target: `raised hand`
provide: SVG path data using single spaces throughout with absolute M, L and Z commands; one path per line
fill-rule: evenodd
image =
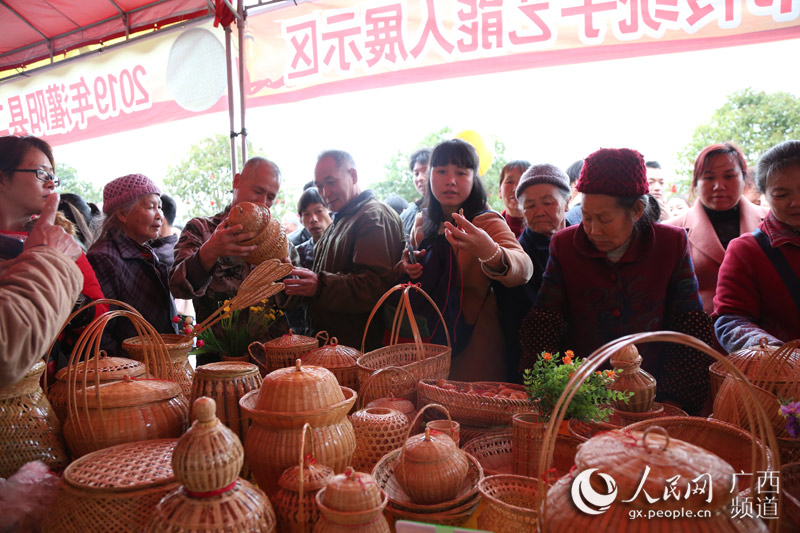
M 464 217 L 456 212 L 452 214 L 455 224 L 448 222 L 444 222 L 445 232 L 445 237 L 455 250 L 464 251 L 480 259 L 488 259 L 494 255 L 497 248 L 497 244 L 487 232 L 471 223 Z M 502 261 L 497 261 L 499 254 L 497 254 L 489 266 L 495 267 L 492 263 L 496 261 L 498 266 Z
M 198 253 L 202 265 L 206 271 L 210 271 L 216 262 L 221 257 L 235 256 L 242 257 L 246 256 L 256 249 L 256 245 L 243 245 L 242 243 L 255 237 L 255 232 L 243 232 L 243 226 L 239 224 L 229 227 L 226 221 L 219 225 L 211 236 L 201 247 Z
M 77 260 L 81 256 L 82 251 L 76 240 L 65 232 L 63 228 L 53 225 L 55 218 L 59 201 L 59 194 L 55 193 L 51 193 L 46 200 L 40 216 L 36 222 L 26 241 L 25 246 L 26 250 L 38 246 L 47 246 L 55 249 L 65 254 L 73 260 Z

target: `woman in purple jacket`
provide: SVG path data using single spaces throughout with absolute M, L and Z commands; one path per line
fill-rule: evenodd
M 583 195 L 582 224 L 569 227 L 555 234 L 550 243 L 550 256 L 536 304 L 522 325 L 523 368 L 532 366 L 541 351 L 562 351 L 572 348 L 580 357 L 586 357 L 603 345 L 625 335 L 646 331 L 669 330 L 689 332 L 709 343 L 713 336 L 710 319 L 703 311 L 685 230 L 657 223 L 660 211 L 656 201 L 650 196 L 643 157 L 637 151 L 626 149 L 601 149 L 586 158 L 576 187 Z M 697 412 L 702 408 L 709 389 L 708 370 L 711 358 L 679 346 L 649 343 L 640 347 L 644 368 L 657 378 L 658 398 L 678 404 L 687 411 Z

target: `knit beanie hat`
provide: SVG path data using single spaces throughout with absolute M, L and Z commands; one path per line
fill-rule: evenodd
M 150 194 L 156 194 L 161 195 L 161 191 L 155 183 L 145 176 L 141 174 L 131 174 L 116 179 L 106 184 L 103 190 L 103 212 L 107 215 L 112 213 L 122 206 L 134 201 L 143 196 Z
M 601 149 L 588 156 L 584 161 L 576 187 L 578 191 L 587 194 L 602 194 L 620 197 L 633 197 L 647 194 L 649 190 L 644 159 L 637 150 L 624 149 Z
M 537 164 L 529 167 L 520 178 L 515 193 L 516 198 L 519 198 L 523 191 L 528 187 L 539 184 L 549 184 L 554 185 L 568 194 L 571 193 L 569 178 L 566 173 L 559 168 L 551 164 Z

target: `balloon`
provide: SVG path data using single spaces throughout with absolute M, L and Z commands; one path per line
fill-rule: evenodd
M 492 164 L 493 160 L 493 149 L 487 144 L 479 133 L 473 130 L 464 130 L 454 136 L 471 144 L 475 148 L 479 158 L 479 175 L 482 176 L 488 171 Z

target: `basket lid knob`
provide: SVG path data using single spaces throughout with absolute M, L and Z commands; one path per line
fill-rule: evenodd
M 610 362 L 613 368 L 629 367 L 641 360 L 640 355 L 637 348 L 633 343 L 622 348 L 613 354 L 610 358 Z
M 216 403 L 214 399 L 207 397 L 200 397 L 195 402 L 193 408 L 193 414 L 195 419 L 202 423 L 208 423 L 214 421 L 216 418 Z

